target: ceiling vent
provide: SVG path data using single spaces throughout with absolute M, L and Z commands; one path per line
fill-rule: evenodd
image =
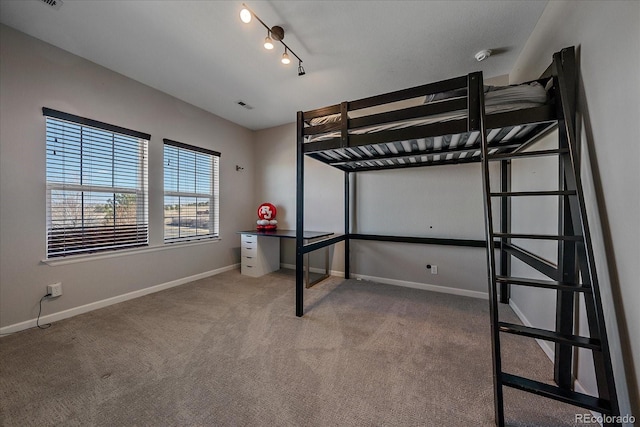
M 63 3 L 63 0 L 40 0 L 44 3 L 48 5 L 57 10 L 59 10 L 61 7 Z
M 244 108 L 248 110 L 252 110 L 253 108 L 253 107 L 247 104 L 243 101 L 239 100 L 241 101 L 237 101 L 237 104 Z

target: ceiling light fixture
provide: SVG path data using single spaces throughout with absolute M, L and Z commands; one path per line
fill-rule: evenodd
M 243 3 L 243 8 L 240 13 L 241 20 L 245 23 L 250 23 L 253 17 L 268 30 L 267 36 L 264 41 L 264 48 L 271 51 L 274 47 L 274 40 L 279 42 L 284 46 L 285 50 L 280 61 L 287 66 L 291 61 L 289 54 L 290 53 L 297 58 L 299 63 L 298 70 L 298 76 L 306 75 L 306 73 L 303 67 L 301 58 L 283 41 L 284 37 L 284 30 L 282 27 L 278 26 L 269 27 L 247 6 Z

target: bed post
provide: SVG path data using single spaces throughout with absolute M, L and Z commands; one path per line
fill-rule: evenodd
M 297 166 L 296 197 L 296 316 L 301 317 L 304 311 L 303 296 L 304 280 L 303 276 L 304 262 L 304 256 L 303 252 L 304 242 L 303 238 L 304 232 L 304 154 L 303 150 L 304 138 L 303 132 L 304 128 L 303 113 L 299 110 L 297 113 L 297 155 L 296 162 Z
M 345 258 L 344 261 L 344 269 L 345 279 L 350 279 L 350 239 L 349 241 L 350 228 L 350 172 L 346 171 L 344 173 L 344 216 L 345 214 L 344 231 L 345 236 L 344 253 Z
M 345 170 L 344 197 L 344 208 L 345 222 L 344 226 L 345 244 L 344 248 L 345 252 L 344 269 L 345 267 L 345 279 L 350 279 L 350 242 L 349 238 L 350 226 L 350 214 L 349 210 L 350 196 L 349 172 Z M 341 139 L 341 146 L 343 149 L 349 146 L 349 136 L 348 127 L 349 123 L 348 114 L 349 105 L 347 101 L 340 103 Z
M 558 280 L 567 283 L 577 283 L 578 277 L 578 267 L 576 255 L 576 242 L 565 240 L 558 242 L 557 262 L 558 270 Z M 554 380 L 559 387 L 570 390 L 572 386 L 573 364 L 573 348 L 569 345 L 555 343 L 554 360 Z M 556 331 L 566 334 L 574 334 L 575 292 L 569 291 L 557 291 L 556 302 Z M 571 214 L 569 196 L 559 197 L 558 210 L 558 229 L 559 235 L 575 235 Z M 564 174 L 572 172 L 566 169 L 565 164 L 560 157 L 558 164 L 559 178 L 558 190 L 568 190 Z M 561 124 L 558 128 L 558 149 L 569 149 L 567 130 Z M 569 106 L 570 111 L 575 111 L 575 100 L 574 87 L 568 89 L 569 99 L 561 100 Z M 557 64 L 554 68 L 556 72 L 554 86 L 558 88 L 557 68 L 561 65 Z M 562 117 L 562 104 L 557 102 L 558 116 Z M 557 56 L 554 61 L 558 60 Z
M 483 82 L 482 72 L 469 73 L 468 82 L 468 131 L 479 131 L 482 150 L 482 175 L 484 202 L 485 224 L 485 233 L 487 249 L 487 271 L 490 308 L 491 335 L 493 368 L 495 422 L 498 427 L 504 427 L 504 411 L 501 355 L 499 333 L 499 322 L 498 303 L 495 267 L 496 263 L 494 239 L 492 207 L 490 188 L 490 176 L 488 156 L 489 152 L 486 129 Z
M 554 66 L 558 81 L 562 111 L 562 119 L 558 122 L 561 140 L 565 139 L 569 152 L 561 155 L 560 160 L 563 165 L 564 176 L 562 182 L 565 187 L 575 192 L 577 197 L 568 198 L 568 207 L 567 212 L 574 234 L 582 236 L 582 240 L 575 246 L 575 252 L 569 250 L 568 258 L 571 262 L 571 256 L 578 256 L 577 266 L 569 264 L 570 272 L 578 270 L 583 280 L 589 282 L 591 287 L 591 295 L 584 295 L 584 299 L 590 337 L 599 337 L 600 351 L 592 352 L 599 398 L 609 404 L 609 413 L 614 416 L 620 415 L 614 376 L 598 278 L 595 263 L 595 259 L 586 210 L 579 165 L 580 161 L 576 131 L 576 92 L 578 75 L 575 60 L 575 50 L 572 46 L 554 55 Z M 618 421 L 604 425 L 621 425 Z M 571 359 L 565 358 L 564 363 L 570 363 Z M 560 367 L 556 360 L 556 369 Z M 556 310 L 562 310 L 559 305 Z

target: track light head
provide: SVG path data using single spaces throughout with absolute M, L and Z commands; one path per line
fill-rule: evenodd
M 240 14 L 240 18 L 243 23 L 250 23 L 252 19 L 252 14 L 248 8 L 244 7 L 241 11 Z
M 285 51 L 282 56 L 281 61 L 282 63 L 286 65 L 290 64 L 291 61 L 287 52 L 287 50 L 285 47 Z
M 274 48 L 273 41 L 270 36 L 270 34 L 269 32 L 267 36 L 265 39 L 264 44 L 264 48 L 268 50 L 272 50 Z
M 302 76 L 306 74 L 306 73 L 302 65 L 302 63 L 303 62 L 299 61 L 298 72 L 298 76 Z

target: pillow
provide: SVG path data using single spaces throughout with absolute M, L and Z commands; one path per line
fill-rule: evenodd
M 340 121 L 341 115 L 340 113 L 336 113 L 331 115 L 313 118 L 309 122 L 310 125 L 315 126 L 330 123 L 335 123 Z
M 468 89 L 464 88 L 459 89 L 427 95 L 424 104 L 426 104 L 452 98 L 463 97 L 467 95 L 467 90 Z M 492 90 L 495 87 L 484 85 L 484 92 L 486 93 Z
M 510 86 L 496 87 L 488 93 L 485 98 L 485 105 L 491 105 L 510 104 L 524 102 L 543 104 L 547 102 L 547 93 L 544 87 L 539 82 L 533 82 L 528 84 L 514 85 Z
M 545 104 L 547 97 L 545 88 L 539 82 L 533 82 L 528 84 L 524 84 L 507 86 L 484 86 L 485 100 L 485 105 L 492 105 L 507 104 L 519 102 L 531 102 Z M 425 103 L 435 102 L 447 99 L 466 96 L 466 88 L 456 90 L 427 95 Z

